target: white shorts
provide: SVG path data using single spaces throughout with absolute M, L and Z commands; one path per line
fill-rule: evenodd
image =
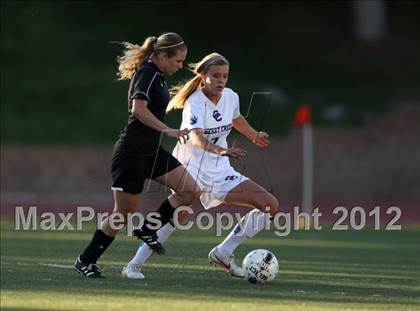
M 209 209 L 217 206 L 225 202 L 226 195 L 234 188 L 243 182 L 250 179 L 249 178 L 239 173 L 232 167 L 228 167 L 221 175 L 215 176 L 210 176 L 201 171 L 200 170 L 190 165 L 186 167 L 186 169 L 197 183 L 202 193 L 200 197 L 200 200 L 205 209 Z

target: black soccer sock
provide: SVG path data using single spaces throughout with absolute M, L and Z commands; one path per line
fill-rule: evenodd
M 168 199 L 166 199 L 160 206 L 157 211 L 160 215 L 161 216 L 153 217 L 153 219 L 158 219 L 162 222 L 161 227 L 172 220 L 175 210 L 175 209 L 170 203 Z M 146 233 L 150 233 L 151 232 L 156 231 L 160 228 L 156 229 L 151 229 L 147 227 L 147 225 L 155 227 L 157 225 L 156 224 L 153 220 L 153 223 L 147 220 L 146 219 L 142 227 L 142 231 Z
M 98 229 L 96 230 L 90 243 L 83 252 L 80 256 L 80 260 L 85 263 L 96 263 L 97 261 L 113 241 L 114 237 L 107 236 L 103 231 Z

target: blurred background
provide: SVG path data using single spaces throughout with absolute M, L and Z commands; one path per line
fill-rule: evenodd
M 256 128 L 267 131 L 271 136 L 271 146 L 263 152 L 234 134 L 231 140 L 248 149 L 249 157 L 235 165 L 271 191 L 289 207 L 302 201 L 302 129 L 292 126 L 296 109 L 303 104 L 309 105 L 312 111 L 314 170 L 313 201 L 317 206 L 360 205 L 369 209 L 377 206 L 400 205 L 406 220 L 419 219 L 420 179 L 420 3 L 416 1 L 284 1 L 280 2 L 246 1 L 223 2 L 177 1 L 169 2 L 97 1 L 1 1 L 1 194 L 2 216 L 12 212 L 11 206 L 28 204 L 61 207 L 79 204 L 112 208 L 109 167 L 112 148 L 127 119 L 127 81 L 117 81 L 117 56 L 121 54 L 121 45 L 112 42 L 128 41 L 141 44 L 146 37 L 168 31 L 178 32 L 184 39 L 189 47 L 187 62 L 196 62 L 209 53 L 217 50 L 231 61 L 229 87 L 240 93 L 242 114 L 247 113 L 253 92 L 271 92 L 270 105 L 266 106 L 267 99 L 255 97 L 248 118 Z M 168 79 L 168 84 L 180 83 L 191 75 L 185 70 Z M 156 187 L 153 193 L 147 193 L 143 202 L 157 205 L 155 198 L 164 195 Z M 179 127 L 180 111 L 168 114 L 168 125 Z M 175 142 L 164 142 L 171 149 Z

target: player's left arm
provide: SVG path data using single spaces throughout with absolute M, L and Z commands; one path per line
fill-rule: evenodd
M 247 121 L 241 114 L 240 116 L 232 120 L 232 123 L 233 127 L 259 147 L 267 147 L 269 144 L 269 136 L 266 132 L 260 131 L 256 131 Z

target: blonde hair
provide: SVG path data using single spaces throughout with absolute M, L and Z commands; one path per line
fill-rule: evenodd
M 200 74 L 207 74 L 212 65 L 229 65 L 228 60 L 223 56 L 219 54 L 214 52 L 204 57 L 200 62 L 193 64 L 189 64 L 190 70 L 196 75 L 185 83 L 171 88 L 171 94 L 174 96 L 169 103 L 167 107 L 166 112 L 168 112 L 173 109 L 183 109 L 186 101 L 190 95 L 200 88 L 201 88 L 201 78 Z
M 162 34 L 158 37 L 153 36 L 147 37 L 141 46 L 125 41 L 121 43 L 125 49 L 122 56 L 117 57 L 117 61 L 119 65 L 117 75 L 119 80 L 131 79 L 137 67 L 143 63 L 147 59 L 160 53 L 166 53 L 170 57 L 174 57 L 179 50 L 184 50 L 187 48 L 182 38 L 178 34 L 171 32 Z

